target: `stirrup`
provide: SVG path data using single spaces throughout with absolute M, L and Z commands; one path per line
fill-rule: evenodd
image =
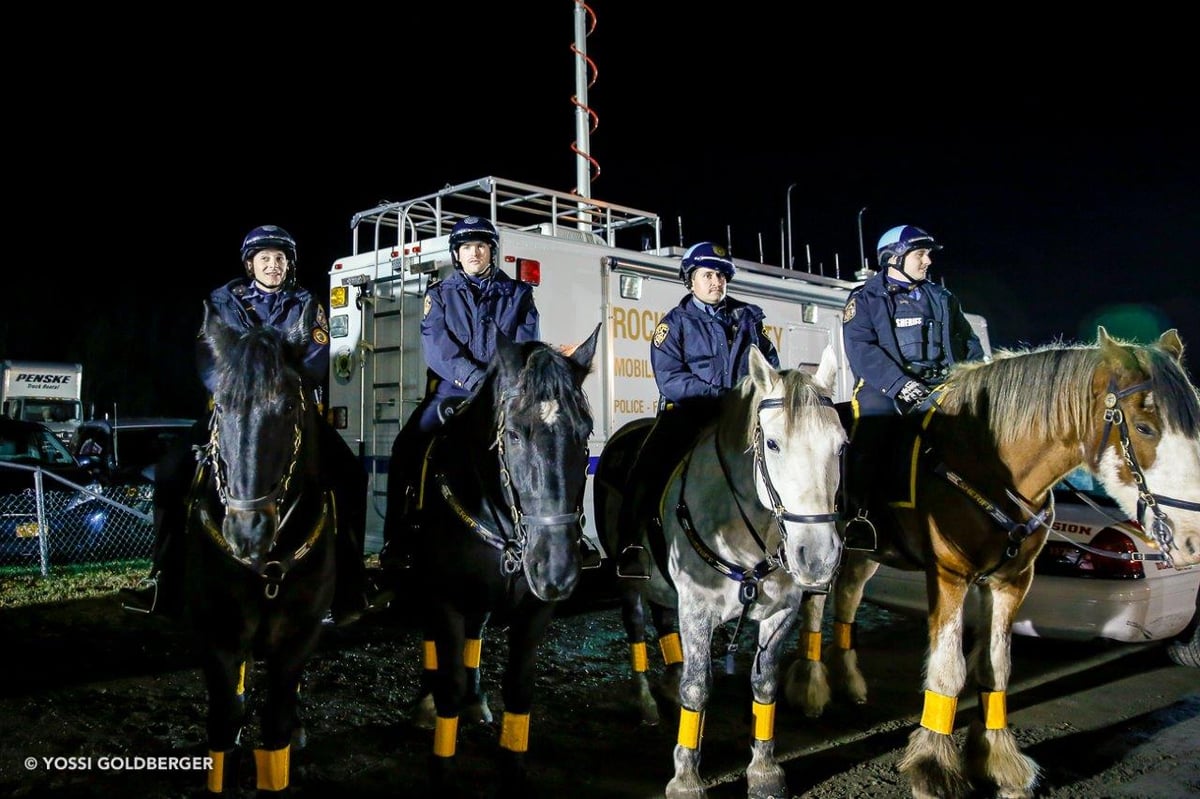
M 122 609 L 128 612 L 146 615 L 153 614 L 158 606 L 159 590 L 158 576 L 152 576 L 142 579 L 135 588 L 122 589 L 122 593 L 140 600 L 145 598 L 141 595 L 151 589 L 149 604 L 148 608 L 143 605 L 132 605 L 127 602 L 122 602 Z
M 599 568 L 602 564 L 603 559 L 601 553 L 584 538 L 580 538 L 581 569 L 592 569 Z
M 878 536 L 876 528 L 872 521 L 868 518 L 868 511 L 864 508 L 860 508 L 854 516 L 845 522 L 843 529 L 843 541 L 846 549 L 861 551 L 876 551 L 878 547 Z
M 645 564 L 642 558 L 645 548 L 636 544 L 632 544 L 625 547 L 621 552 L 617 560 L 616 575 L 620 578 L 646 580 L 650 579 L 649 569 L 641 569 Z M 635 562 L 641 573 L 627 573 L 622 570 L 622 565 L 631 566 L 630 560 Z

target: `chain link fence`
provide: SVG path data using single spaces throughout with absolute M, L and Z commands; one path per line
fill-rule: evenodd
M 29 483 L 31 477 L 33 486 L 0 494 L 0 568 L 16 572 L 39 571 L 43 576 L 60 566 L 150 558 L 153 548 L 153 486 L 149 484 L 102 486 L 80 486 L 43 469 L 17 464 L 0 463 L 0 480 Z M 14 470 L 23 470 L 31 475 L 15 475 Z

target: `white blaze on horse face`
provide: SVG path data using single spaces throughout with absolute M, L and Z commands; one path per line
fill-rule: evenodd
M 560 410 L 559 403 L 555 400 L 548 400 L 540 402 L 540 419 L 548 426 L 553 426 L 557 419 Z
M 1200 440 L 1189 438 L 1177 432 L 1166 432 L 1161 437 L 1153 464 L 1145 470 L 1146 486 L 1153 494 L 1188 502 L 1200 502 Z M 1172 528 L 1176 548 L 1171 553 L 1176 566 L 1200 563 L 1200 512 L 1161 504 L 1159 509 L 1166 513 Z M 1142 523 L 1151 523 L 1152 515 Z

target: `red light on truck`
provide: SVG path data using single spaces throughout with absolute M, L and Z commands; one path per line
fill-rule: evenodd
M 517 272 L 517 278 L 523 282 L 535 286 L 540 285 L 540 262 L 532 259 L 516 258 Z

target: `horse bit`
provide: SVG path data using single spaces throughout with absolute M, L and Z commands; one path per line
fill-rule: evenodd
M 1129 436 L 1127 420 L 1120 406 L 1120 401 L 1137 392 L 1150 390 L 1151 384 L 1147 381 L 1130 386 L 1122 390 L 1117 391 L 1115 378 L 1110 377 L 1108 392 L 1104 398 L 1104 415 L 1105 425 L 1099 441 L 1094 461 L 1097 465 L 1106 446 L 1113 424 L 1118 427 L 1122 456 L 1136 483 L 1138 492 L 1137 520 L 1140 525 L 1146 509 L 1150 508 L 1155 518 L 1151 529 L 1169 566 L 1175 566 L 1170 552 L 1175 546 L 1170 521 L 1160 506 L 1164 505 L 1192 511 L 1200 511 L 1200 504 L 1153 493 L 1147 486 L 1145 476 L 1138 462 Z

